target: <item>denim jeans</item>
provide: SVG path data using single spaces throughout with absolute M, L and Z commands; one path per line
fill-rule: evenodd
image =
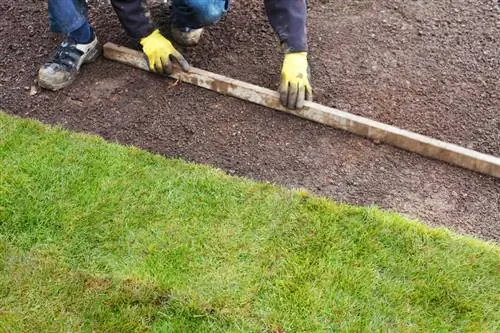
M 229 0 L 172 0 L 172 21 L 176 27 L 197 29 L 217 22 L 226 14 L 229 8 Z
M 227 12 L 229 8 L 229 0 L 172 0 L 172 20 L 176 27 L 184 27 L 196 29 L 202 27 L 215 23 L 221 19 Z M 57 33 L 68 34 L 82 26 L 87 20 L 87 14 L 88 8 L 85 0 L 48 0 L 48 8 L 50 25 L 51 31 Z
M 51 31 L 57 33 L 68 34 L 76 30 L 82 26 L 87 22 L 87 14 L 88 8 L 85 0 L 48 0 L 48 12 Z

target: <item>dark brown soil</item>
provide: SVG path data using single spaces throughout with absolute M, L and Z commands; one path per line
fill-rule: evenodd
M 187 85 L 172 86 L 169 80 L 102 59 L 95 64 L 85 66 L 78 81 L 68 89 L 56 93 L 31 90 L 38 67 L 60 39 L 47 30 L 46 2 L 36 0 L 26 1 L 4 0 L 0 4 L 0 32 L 2 56 L 0 60 L 0 107 L 13 114 L 59 124 L 73 130 L 96 133 L 107 139 L 141 147 L 168 156 L 214 165 L 234 174 L 294 187 L 303 187 L 338 201 L 383 207 L 436 226 L 443 226 L 489 240 L 500 241 L 500 180 L 467 171 L 310 122 Z M 500 156 L 500 13 L 494 0 L 448 1 L 341 1 L 311 0 L 309 24 L 313 81 L 316 101 L 348 111 L 494 155 Z M 263 12 L 261 1 L 249 0 L 235 3 L 228 17 L 207 30 L 200 46 L 183 52 L 194 66 L 274 89 L 278 82 L 281 59 L 274 35 Z M 123 32 L 110 5 L 93 0 L 91 4 L 91 19 L 101 40 L 137 47 Z M 153 4 L 155 18 L 163 28 L 168 26 L 165 5 Z

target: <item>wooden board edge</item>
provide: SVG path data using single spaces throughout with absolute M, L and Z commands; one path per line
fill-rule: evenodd
M 306 102 L 303 110 L 293 110 L 283 107 L 279 101 L 279 94 L 272 90 L 193 67 L 186 73 L 175 66 L 172 78 L 226 95 L 234 97 L 313 121 L 371 139 L 376 140 L 415 153 L 487 175 L 500 178 L 500 158 L 412 132 L 343 111 L 312 102 Z M 106 58 L 144 70 L 149 71 L 147 61 L 142 52 L 134 50 L 108 42 L 103 47 Z

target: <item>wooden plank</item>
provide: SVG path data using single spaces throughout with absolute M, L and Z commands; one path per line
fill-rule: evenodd
M 349 132 L 432 158 L 494 177 L 500 178 L 500 158 L 475 151 L 456 145 L 425 136 L 389 125 L 312 102 L 306 102 L 303 110 L 293 110 L 283 107 L 279 100 L 279 94 L 275 91 L 261 87 L 196 68 L 192 67 L 188 73 L 182 72 L 177 67 L 171 77 L 178 80 L 257 104 Z M 144 70 L 149 71 L 148 64 L 142 52 L 123 47 L 112 43 L 105 43 L 104 48 L 104 57 Z

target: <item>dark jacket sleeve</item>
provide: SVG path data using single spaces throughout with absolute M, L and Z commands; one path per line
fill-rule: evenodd
M 264 2 L 269 21 L 279 38 L 284 48 L 285 52 L 296 52 L 307 51 L 308 47 L 307 42 L 307 9 L 306 0 L 265 0 Z
M 151 18 L 151 15 L 145 0 L 111 0 L 112 5 L 122 25 L 129 36 L 137 40 L 147 36 L 156 29 L 156 28 Z

